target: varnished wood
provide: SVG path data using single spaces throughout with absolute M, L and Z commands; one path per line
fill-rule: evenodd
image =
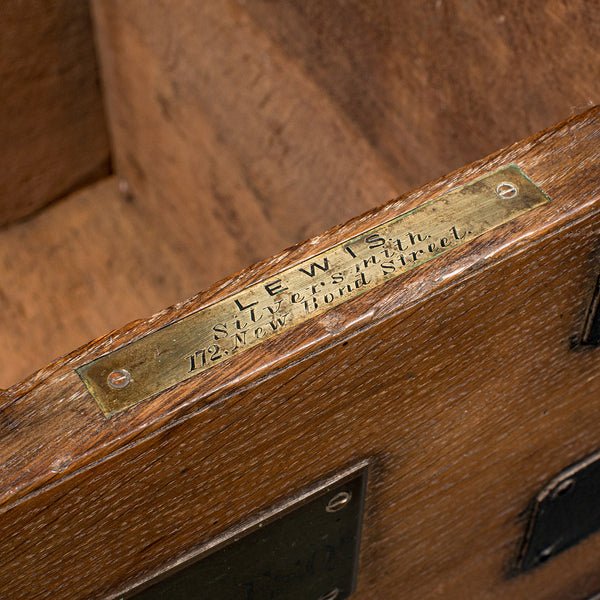
M 94 5 L 117 169 L 129 182 L 133 192 L 151 206 L 168 205 L 171 217 L 163 221 L 160 209 L 154 212 L 165 230 L 176 229 L 185 248 L 195 245 L 203 286 L 379 204 L 381 200 L 409 190 L 600 102 L 600 4 L 593 2 L 466 2 L 458 1 L 398 2 L 391 0 L 283 0 L 147 2 L 95 0 Z
M 219 283 L 191 300 L 113 333 L 69 355 L 6 392 L 1 411 L 2 459 L 0 537 L 0 586 L 9 598 L 116 598 L 123 586 L 157 569 L 245 517 L 364 457 L 372 460 L 357 598 L 581 598 L 600 589 L 597 567 L 600 539 L 596 535 L 530 574 L 514 578 L 508 577 L 524 530 L 528 502 L 553 474 L 598 448 L 600 378 L 598 349 L 576 345 L 599 271 L 600 169 L 597 152 L 600 127 L 600 109 L 596 109 L 460 170 Z M 73 371 L 76 366 L 369 228 L 508 162 L 518 164 L 551 198 L 552 202 L 364 294 L 107 421 Z
M 80 0 L 54 0 L 50 3 L 31 0 L 8 1 L 0 6 L 0 163 L 2 170 L 0 181 L 0 226 L 22 218 L 73 190 L 108 174 L 110 169 L 108 136 L 106 127 L 88 3 Z

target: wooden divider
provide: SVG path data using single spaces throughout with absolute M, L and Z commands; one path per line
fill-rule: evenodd
M 58 0 L 50 2 L 22 0 L 3 2 L 0 13 L 0 163 L 2 170 L 0 181 L 0 227 L 26 216 L 75 189 L 107 175 L 110 170 L 109 145 L 99 79 L 99 73 L 88 3 L 80 0 Z

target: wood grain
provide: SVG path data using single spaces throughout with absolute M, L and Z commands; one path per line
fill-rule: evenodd
M 185 247 L 197 244 L 203 286 L 379 204 L 381 200 L 418 186 L 600 102 L 600 4 L 593 2 L 496 2 L 359 0 L 309 1 L 229 0 L 159 2 L 95 0 L 94 5 L 117 169 L 130 183 L 133 193 L 153 205 L 169 205 L 170 219 L 156 211 L 166 228 L 177 229 Z
M 239 520 L 364 457 L 372 460 L 357 598 L 493 598 L 580 599 L 600 589 L 597 569 L 600 535 L 589 539 L 527 575 L 508 577 L 525 527 L 527 505 L 539 488 L 561 469 L 597 449 L 600 420 L 600 350 L 576 345 L 600 267 L 597 238 L 600 225 L 600 109 L 593 110 L 463 169 L 225 280 L 185 303 L 114 332 L 59 361 L 6 392 L 0 417 L 1 447 L 0 587 L 9 598 L 117 598 L 123 587 L 160 568 Z M 184 315 L 494 169 L 516 162 L 551 198 L 552 202 L 358 297 L 107 421 L 73 371 L 77 366 Z
M 108 135 L 105 121 L 88 3 L 80 0 L 57 0 L 49 3 L 36 0 L 4 1 L 0 10 L 0 137 L 0 162 L 2 169 L 0 180 L 0 226 L 22 218 L 73 190 L 109 173 L 110 168 Z

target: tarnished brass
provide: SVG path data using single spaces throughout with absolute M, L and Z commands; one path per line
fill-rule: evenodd
M 364 508 L 368 464 L 363 462 L 344 471 L 278 506 L 268 510 L 235 527 L 146 580 L 119 595 L 125 600 L 188 600 L 194 598 L 217 600 L 245 599 L 266 600 L 277 598 L 283 600 L 342 600 L 349 597 L 355 590 L 357 579 L 361 531 Z M 340 497 L 347 499 L 342 504 L 339 500 L 334 511 L 328 509 Z
M 110 416 L 198 374 L 270 338 L 481 235 L 490 230 L 548 201 L 548 197 L 515 166 L 510 165 L 434 199 L 418 208 L 362 233 L 268 279 L 244 289 L 216 303 L 78 368 L 77 372 L 106 415 Z

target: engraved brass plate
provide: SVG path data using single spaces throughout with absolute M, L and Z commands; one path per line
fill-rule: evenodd
M 176 563 L 156 577 L 151 579 L 122 595 L 124 600 L 192 600 L 197 599 L 226 600 L 342 600 L 353 594 L 356 583 L 367 472 L 366 464 L 362 463 L 259 517 L 242 527 L 234 528 L 194 555 Z
M 517 166 L 510 165 L 443 195 L 419 207 L 333 247 L 297 265 L 168 325 L 163 328 L 78 368 L 77 372 L 106 415 L 110 416 L 192 377 L 270 338 L 479 236 L 492 229 L 550 200 Z

